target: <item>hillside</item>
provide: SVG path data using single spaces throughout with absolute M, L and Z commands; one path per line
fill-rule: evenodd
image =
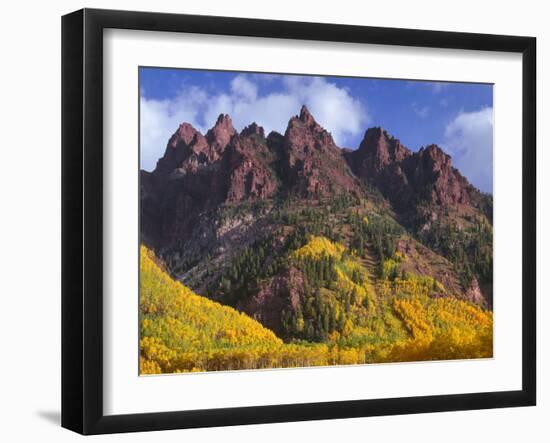
M 140 374 L 149 374 L 200 371 L 316 366 L 401 361 L 491 357 L 492 353 L 492 314 L 476 306 L 459 300 L 430 298 L 429 293 L 434 286 L 434 281 L 409 276 L 407 280 L 382 283 L 378 290 L 381 298 L 376 297 L 368 283 L 357 284 L 349 276 L 365 272 L 354 259 L 343 259 L 344 248 L 323 238 L 312 238 L 308 244 L 292 253 L 295 260 L 311 260 L 315 263 L 322 263 L 335 256 L 335 279 L 337 284 L 334 290 L 319 291 L 310 307 L 320 310 L 321 322 L 330 322 L 328 315 L 334 315 L 333 329 L 329 331 L 320 326 L 321 333 L 328 332 L 322 344 L 296 340 L 286 343 L 256 321 L 232 308 L 218 304 L 196 294 L 178 282 L 173 281 L 158 265 L 158 261 L 152 252 L 142 245 L 140 260 Z M 306 312 L 287 319 L 287 327 L 307 332 L 311 324 Z M 351 293 L 347 302 L 341 299 Z
M 278 366 L 284 358 L 284 366 L 308 366 L 325 364 L 325 360 L 319 357 L 316 347 L 308 347 L 284 346 L 282 341 L 272 332 L 246 315 L 197 295 L 181 284 L 172 280 L 159 266 L 154 254 L 142 245 L 140 252 L 140 374 L 166 373 L 188 371 L 228 369 L 248 369 Z
M 229 116 L 222 114 L 205 136 L 187 123 L 182 123 L 170 139 L 153 172 L 140 171 L 141 241 L 160 259 L 167 274 L 194 293 L 246 315 L 271 332 L 282 346 L 301 345 L 354 350 L 356 362 L 399 360 L 403 350 L 394 355 L 387 350 L 414 338 L 418 344 L 420 330 L 429 330 L 425 344 L 458 339 L 444 335 L 468 331 L 469 338 L 447 350 L 420 351 L 416 359 L 451 358 L 455 355 L 490 355 L 488 324 L 492 324 L 492 196 L 479 192 L 452 164 L 452 159 L 435 144 L 413 152 L 381 128 L 369 128 L 357 150 L 341 149 L 304 106 L 298 115 L 291 117 L 284 135 L 273 131 L 266 136 L 263 129 L 254 122 L 237 133 Z M 420 329 L 404 317 L 413 312 L 424 324 Z M 215 340 L 206 348 L 227 349 Z M 185 350 L 185 346 L 169 342 L 169 347 Z M 459 312 L 472 313 L 475 321 Z

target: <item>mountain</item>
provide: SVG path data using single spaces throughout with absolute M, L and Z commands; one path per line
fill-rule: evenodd
M 412 333 L 398 309 L 403 297 L 416 300 L 423 308 L 433 303 L 463 303 L 489 313 L 492 306 L 492 196 L 479 192 L 452 164 L 451 157 L 434 144 L 413 152 L 381 128 L 369 128 L 357 150 L 342 149 L 304 106 L 298 115 L 291 117 L 284 135 L 273 131 L 266 136 L 264 129 L 254 122 L 238 133 L 228 115 L 221 114 L 206 135 L 183 122 L 168 141 L 165 151 L 152 172 L 140 171 L 141 221 L 141 240 L 162 262 L 168 274 L 199 295 L 237 310 L 256 320 L 285 342 L 327 343 L 336 338 L 347 346 L 379 342 L 374 331 L 402 340 Z

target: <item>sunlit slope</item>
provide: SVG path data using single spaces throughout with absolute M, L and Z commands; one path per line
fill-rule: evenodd
M 142 374 L 203 370 L 241 369 L 280 366 L 296 366 L 325 364 L 326 358 L 318 353 L 327 348 L 318 345 L 301 347 L 285 345 L 273 332 L 263 327 L 260 323 L 230 307 L 224 306 L 197 295 L 181 284 L 173 280 L 155 264 L 154 254 L 142 245 L 140 257 L 140 318 L 140 365 Z
M 313 274 L 314 281 L 321 281 L 310 301 L 307 296 L 302 310 L 291 319 L 290 326 L 296 336 L 319 323 L 323 340 L 356 353 L 357 361 L 363 358 L 367 362 L 429 360 L 492 357 L 492 312 L 471 303 L 459 300 L 450 295 L 441 283 L 430 277 L 416 275 L 409 272 L 398 272 L 391 278 L 383 276 L 395 273 L 384 270 L 381 277 L 375 278 L 362 264 L 361 259 L 342 245 L 321 237 L 312 236 L 306 244 L 292 253 L 290 259 L 309 276 Z M 384 267 L 399 267 L 401 258 L 398 253 L 394 259 L 386 259 Z M 310 271 L 321 269 L 326 269 L 322 273 Z M 311 306 L 318 307 L 313 313 Z M 326 264 L 323 268 L 318 264 Z
M 311 343 L 299 339 L 286 344 L 271 331 L 243 313 L 200 296 L 169 277 L 157 264 L 153 253 L 142 246 L 140 259 L 141 313 L 140 365 L 142 374 L 310 366 L 345 364 L 492 357 L 492 313 L 473 304 L 449 297 L 439 296 L 440 286 L 434 279 L 409 274 L 403 279 L 373 279 L 357 257 L 342 245 L 321 237 L 311 237 L 307 244 L 289 254 L 288 261 L 313 277 L 323 268 L 323 284 L 304 300 L 303 308 L 289 319 L 289 327 L 294 329 L 297 336 L 309 337 L 308 329 L 319 327 L 324 336 L 323 342 Z

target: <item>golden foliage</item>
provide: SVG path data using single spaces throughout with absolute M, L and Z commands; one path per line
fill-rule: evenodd
M 335 275 L 334 286 L 320 292 L 333 300 L 337 319 L 342 309 L 336 294 L 353 294 L 353 303 L 341 328 L 330 333 L 324 343 L 285 343 L 272 332 L 245 314 L 195 294 L 188 288 L 170 278 L 157 264 L 153 253 L 142 245 L 140 256 L 140 374 L 314 366 L 387 362 L 480 358 L 492 357 L 493 344 L 492 336 L 493 326 L 492 313 L 473 304 L 450 297 L 434 298 L 431 293 L 439 284 L 430 277 L 407 274 L 406 278 L 382 279 L 373 284 L 371 276 L 354 255 L 347 253 L 344 246 L 322 237 L 312 237 L 308 243 L 291 254 L 292 260 L 334 258 Z
M 393 298 L 393 304 L 394 310 L 401 319 L 412 336 L 408 339 L 395 342 L 383 359 L 387 361 L 409 361 L 484 358 L 492 357 L 493 347 L 493 324 L 492 313 L 470 303 L 452 298 L 431 298 L 421 293 L 403 298 Z
M 140 260 L 140 286 L 141 290 L 140 307 L 141 320 L 140 325 L 140 374 L 171 373 L 189 371 L 206 371 L 240 369 L 256 369 L 278 367 L 311 366 L 338 364 L 338 355 L 331 355 L 326 344 L 284 344 L 274 333 L 246 315 L 228 307 L 199 296 L 178 282 L 174 281 L 158 267 L 151 252 L 142 245 Z
M 298 259 L 303 258 L 309 258 L 318 259 L 324 256 L 334 257 L 340 259 L 345 249 L 343 245 L 331 242 L 330 240 L 324 237 L 312 236 L 311 237 L 307 244 L 296 250 L 292 255 L 293 257 Z
M 291 258 L 299 260 L 304 258 L 318 260 L 324 257 L 331 257 L 335 259 L 335 265 L 336 277 L 334 290 L 340 293 L 349 294 L 353 294 L 355 304 L 373 307 L 373 289 L 369 282 L 369 273 L 357 260 L 352 254 L 343 254 L 347 250 L 343 245 L 331 241 L 325 237 L 311 236 L 307 244 L 292 253 Z

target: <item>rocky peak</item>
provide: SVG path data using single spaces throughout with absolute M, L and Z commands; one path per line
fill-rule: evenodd
M 284 140 L 284 136 L 278 132 L 276 131 L 272 131 L 268 134 L 267 138 L 268 142 L 270 142 L 277 145 L 281 145 L 282 144 Z
M 302 106 L 300 114 L 290 119 L 281 144 L 281 165 L 288 187 L 299 195 L 306 196 L 324 196 L 358 191 L 360 186 L 345 160 L 341 150 L 335 143 L 330 133 L 320 125 L 316 121 L 309 111 L 306 106 Z M 274 145 L 273 141 L 276 137 L 270 133 L 267 141 Z
M 406 166 L 409 173 L 409 180 L 416 185 L 417 190 L 421 195 L 424 191 L 423 197 L 428 200 L 429 203 L 443 207 L 450 207 L 459 204 L 470 204 L 476 191 L 464 176 L 457 170 L 452 165 L 451 157 L 435 144 L 431 144 L 426 147 L 422 147 L 411 159 Z
M 425 165 L 431 167 L 435 171 L 439 171 L 451 167 L 451 157 L 435 144 L 431 144 L 426 147 L 422 147 L 418 152 L 418 157 L 423 161 Z
M 414 176 L 414 180 L 422 182 L 429 181 L 438 187 L 445 186 L 450 183 L 459 185 L 468 181 L 452 166 L 451 157 L 435 144 L 432 144 L 421 148 L 418 152 L 414 154 L 407 166 L 410 171 Z
M 178 144 L 182 143 L 186 145 L 190 145 L 197 134 L 203 135 L 190 124 L 188 123 L 182 123 L 171 137 L 168 143 L 169 147 L 175 148 Z
M 317 123 L 307 107 L 303 104 L 300 111 L 299 117 L 298 117 L 300 121 L 309 126 L 315 126 L 318 124 Z
M 175 169 L 181 167 L 184 162 L 192 156 L 198 156 L 204 153 L 208 150 L 208 144 L 206 139 L 201 133 L 188 123 L 182 123 L 170 138 L 167 144 L 164 156 L 158 160 L 155 171 L 156 175 L 169 173 Z
M 215 124 L 215 127 L 224 127 L 229 129 L 233 129 L 231 117 L 227 114 L 225 114 L 221 113 L 218 117 Z
M 211 146 L 223 150 L 227 145 L 234 134 L 236 134 L 236 131 L 233 126 L 232 121 L 229 115 L 225 114 L 220 114 L 215 124 L 207 133 L 206 137 Z
M 447 208 L 460 204 L 469 204 L 474 189 L 468 182 L 451 164 L 451 157 L 435 144 L 429 145 L 414 153 L 402 145 L 400 141 L 379 127 L 368 129 L 357 151 L 345 154 L 354 173 L 379 188 L 382 193 L 393 203 L 395 210 L 407 212 L 415 209 L 418 200 L 423 201 L 432 206 L 442 208 Z
M 249 136 L 254 135 L 260 136 L 261 138 L 265 138 L 264 128 L 258 125 L 254 122 L 253 122 L 242 130 L 240 134 L 241 137 L 245 137 Z
M 313 149 L 325 149 L 330 146 L 337 149 L 334 141 L 330 133 L 320 125 L 316 121 L 305 105 L 301 107 L 300 115 L 290 118 L 285 134 L 286 143 L 285 144 L 288 149 L 301 151 L 303 153 Z
M 411 155 L 411 151 L 401 144 L 401 141 L 390 135 L 382 127 L 374 127 L 368 129 L 355 155 L 358 167 L 363 170 L 358 173 L 371 175 L 379 172 L 392 163 L 401 161 Z

